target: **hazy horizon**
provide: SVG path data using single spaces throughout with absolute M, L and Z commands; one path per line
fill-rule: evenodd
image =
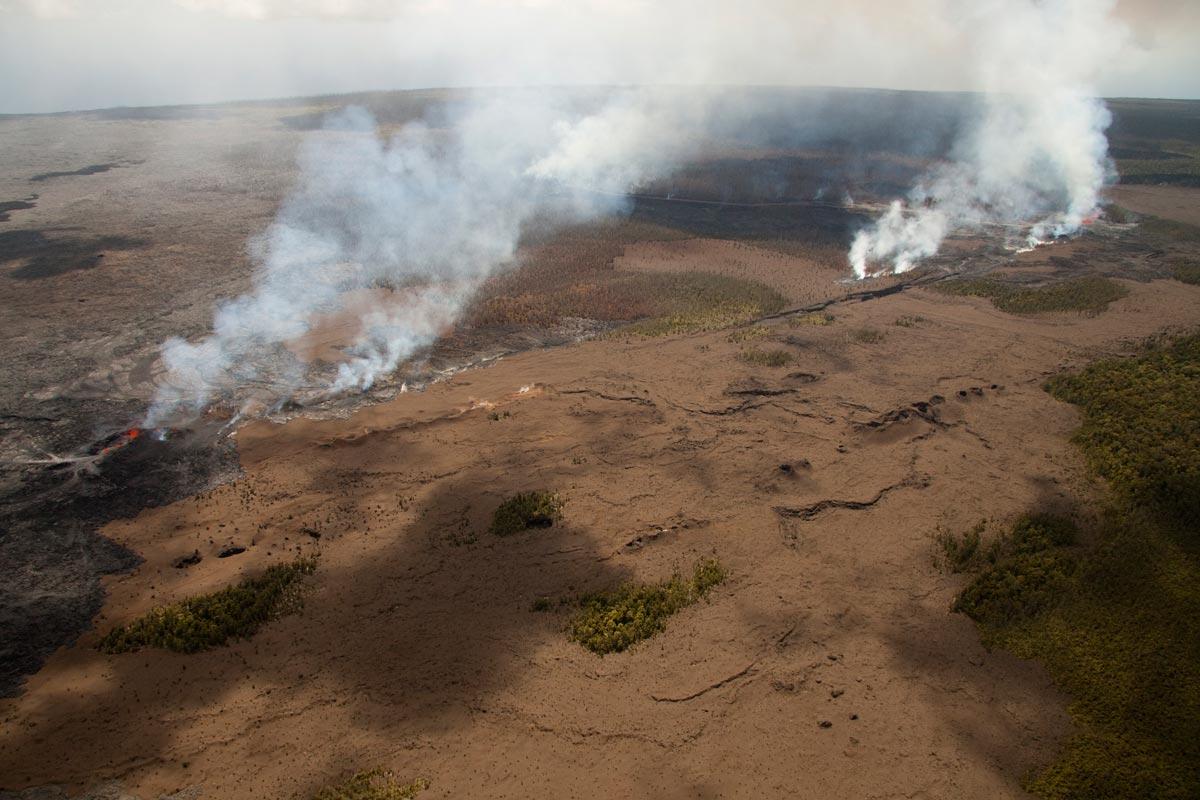
M 0 117 L 41 116 L 84 114 L 121 109 L 148 109 L 199 108 L 244 105 L 289 104 L 301 104 L 307 101 L 380 94 L 434 92 L 477 92 L 529 90 L 568 91 L 663 89 L 675 88 L 704 90 L 721 89 L 813 91 L 811 92 L 844 92 L 983 95 L 983 91 L 891 88 L 883 86 L 790 85 L 774 84 L 684 84 L 664 85 L 642 84 L 579 84 L 511 85 L 459 85 L 396 87 L 374 87 L 308 94 L 250 96 L 206 99 L 175 103 L 125 104 L 72 108 L 49 111 L 22 111 L 0 112 Z M 1146 95 L 1103 95 L 1096 98 L 1103 101 L 1139 100 L 1169 102 L 1200 102 L 1200 97 L 1173 97 Z
M 548 0 L 251 0 L 0 0 L 0 68 L 9 78 L 0 91 L 0 113 L 46 113 L 128 106 L 194 105 L 380 91 L 537 86 L 683 85 L 836 88 L 930 91 L 976 91 L 982 84 L 970 66 L 979 12 L 999 1 L 902 0 L 882 9 L 867 0 L 850 0 L 831 10 L 821 3 L 751 0 L 732 9 L 721 3 L 631 0 L 555 2 Z M 1094 82 L 1104 97 L 1200 99 L 1200 6 L 1181 0 L 1053 0 L 1063 7 L 1081 7 L 1096 16 L 1113 14 L 1123 25 L 1124 37 Z

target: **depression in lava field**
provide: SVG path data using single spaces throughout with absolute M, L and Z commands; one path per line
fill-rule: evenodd
M 407 798 L 996 798 L 1181 800 L 1200 797 L 1200 378 L 1200 9 L 1173 0 L 970 0 L 551 3 L 510 0 L 171 0 L 9 0 L 0 7 L 0 227 L 0 781 L 0 800 L 361 800 Z

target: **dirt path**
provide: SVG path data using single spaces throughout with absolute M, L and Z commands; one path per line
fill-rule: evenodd
M 838 309 L 834 326 L 790 328 L 787 320 L 772 322 L 776 343 L 796 356 L 793 366 L 775 369 L 745 365 L 725 333 L 668 340 L 600 341 L 515 357 L 343 420 L 252 426 L 238 434 L 245 480 L 108 527 L 106 533 L 146 558 L 136 573 L 110 581 L 110 599 L 96 631 L 53 658 L 19 698 L 1 704 L 0 785 L 12 789 L 63 782 L 80 787 L 113 777 L 144 798 L 197 785 L 205 798 L 302 797 L 349 770 L 381 765 L 433 782 L 425 797 L 1020 797 L 1020 774 L 1049 757 L 1069 725 L 1062 702 L 1039 667 L 982 648 L 971 622 L 948 611 L 960 580 L 933 567 L 931 533 L 1088 496 L 1081 464 L 1067 441 L 1076 414 L 1041 391 L 1044 376 L 1166 327 L 1200 320 L 1200 289 L 1160 282 L 1130 285 L 1132 294 L 1099 317 L 1013 318 L 976 299 L 945 298 L 920 289 Z M 318 548 L 322 558 L 304 613 L 277 621 L 252 640 L 192 657 L 156 652 L 104 657 L 92 649 L 99 634 L 159 603 L 223 585 L 242 573 Z M 674 617 L 665 633 L 625 653 L 599 658 L 563 637 L 564 614 L 533 613 L 531 602 L 636 580 L 657 580 L 714 552 L 732 573 L 711 599 Z M 538 487 L 558 489 L 567 500 L 565 525 L 506 539 L 486 534 L 488 517 L 505 494 Z M 886 334 L 878 344 L 859 344 L 851 333 L 866 325 Z M 197 549 L 205 558 L 184 571 L 171 560 Z M 215 556 L 229 542 L 249 548 L 232 559 Z M 901 316 L 920 317 L 914 328 L 893 325 Z

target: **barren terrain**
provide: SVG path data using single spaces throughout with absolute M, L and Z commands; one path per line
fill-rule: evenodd
M 958 583 L 933 567 L 931 531 L 1044 506 L 1069 506 L 1089 492 L 1067 440 L 1076 416 L 1040 390 L 1043 377 L 1134 338 L 1200 318 L 1200 289 L 1164 282 L 1142 286 L 1099 318 L 1016 320 L 979 302 L 942 298 L 923 291 L 840 308 L 832 327 L 792 329 L 784 319 L 770 329 L 797 358 L 794 370 L 744 367 L 723 333 L 659 342 L 595 342 L 518 357 L 339 421 L 255 425 L 237 436 L 245 477 L 208 493 L 110 525 L 103 532 L 146 559 L 132 574 L 112 580 L 98 633 L 170 599 L 214 588 L 299 550 L 320 553 L 320 568 L 302 614 L 280 620 L 256 639 L 192 657 L 150 652 L 114 657 L 94 652 L 95 633 L 54 657 L 6 712 L 1 771 L 29 785 L 120 777 L 144 797 L 197 784 L 213 797 L 304 795 L 344 769 L 380 763 L 434 781 L 429 796 L 894 796 L 1020 796 L 1015 779 L 1049 754 L 1067 726 L 1060 701 L 1037 666 L 982 649 L 970 621 L 947 613 Z M 561 617 L 531 612 L 533 599 L 604 587 L 629 578 L 658 579 L 708 553 L 718 554 L 733 576 L 708 602 L 683 613 L 664 634 L 630 652 L 600 658 L 564 638 Z M 490 512 L 507 493 L 543 486 L 561 490 L 567 501 L 565 525 L 502 540 L 485 533 Z M 863 325 L 888 331 L 878 345 L 853 344 L 847 333 Z M 944 397 L 929 413 L 893 421 L 888 412 Z M 184 571 L 170 563 L 195 549 L 205 558 Z M 250 548 L 234 559 L 215 557 L 230 542 Z M 916 329 L 891 325 L 905 314 L 925 319 Z
M 1136 221 L 1103 220 L 1078 239 L 1016 256 L 986 239 L 958 240 L 926 273 L 850 286 L 832 257 L 862 215 L 856 208 L 693 208 L 655 200 L 633 204 L 630 218 L 526 241 L 514 271 L 486 286 L 468 318 L 428 355 L 367 395 L 217 433 L 230 415 L 218 408 L 191 431 L 140 437 L 87 471 L 59 468 L 47 457 L 99 453 L 138 420 L 161 372 L 156 349 L 166 336 L 202 333 L 218 300 L 245 289 L 252 273 L 244 242 L 265 227 L 292 177 L 291 154 L 327 104 L 229 107 L 154 115 L 0 119 L 0 133 L 18 154 L 0 176 L 0 200 L 20 201 L 0 224 L 0 280 L 7 284 L 0 330 L 11 377 L 0 392 L 4 663 L 0 722 L 0 798 L 55 798 L 118 790 L 140 797 L 304 798 L 350 772 L 381 766 L 431 783 L 421 797 L 1023 797 L 1022 776 L 1052 760 L 1073 722 L 1043 667 L 982 645 L 974 622 L 949 610 L 967 580 L 938 566 L 935 533 L 1050 509 L 1089 519 L 1102 492 L 1070 441 L 1079 415 L 1042 389 L 1047 377 L 1200 323 L 1200 288 L 1171 278 L 1174 263 L 1197 256 L 1193 241 L 1148 239 Z M 96 649 L 102 635 L 160 605 L 221 588 L 300 554 L 318 557 L 301 609 L 228 646 L 187 655 L 151 649 L 113 655 Z M 597 656 L 566 635 L 573 597 L 624 583 L 660 581 L 708 556 L 719 558 L 730 577 L 653 637 L 624 652 Z M 1128 291 L 1102 313 L 1007 314 L 982 297 L 949 296 L 930 287 L 958 269 L 1023 285 L 1102 274 Z M 677 314 L 676 300 L 717 285 L 763 305 L 757 318 L 651 338 L 623 325 Z M 502 538 L 488 531 L 493 512 L 506 497 L 528 490 L 556 490 L 565 502 L 562 523 Z M 364 292 L 294 345 L 298 358 L 332 364 L 355 329 L 354 306 L 379 299 Z M 1134 212 L 1196 223 L 1194 189 L 1121 186 L 1113 197 Z M 704 191 L 703 164 L 679 184 Z M 418 113 L 400 102 L 385 125 Z M 416 375 L 424 391 L 400 392 Z

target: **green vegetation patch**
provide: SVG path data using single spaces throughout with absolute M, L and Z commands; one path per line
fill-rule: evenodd
M 942 293 L 959 296 L 988 297 L 996 308 L 1011 314 L 1032 314 L 1054 312 L 1101 313 L 1113 302 L 1126 296 L 1129 290 L 1115 282 L 1104 277 L 1089 276 L 1070 279 L 1038 287 L 1018 286 L 991 278 L 959 279 L 940 282 L 934 288 Z
M 1176 266 L 1173 273 L 1174 278 L 1182 282 L 1194 285 L 1200 285 L 1200 263 L 1181 263 Z
M 669 617 L 701 599 L 714 587 L 727 579 L 727 570 L 715 559 L 704 559 L 698 562 L 689 579 L 677 574 L 665 583 L 649 585 L 626 585 L 611 591 L 587 595 L 580 600 L 580 609 L 569 623 L 570 637 L 593 652 L 602 655 L 621 651 L 664 630 Z
M 312 800 L 410 800 L 430 785 L 426 779 L 418 779 L 409 783 L 401 783 L 391 771 L 380 769 L 373 769 L 354 774 L 341 784 L 323 789 L 314 796 Z
M 757 348 L 747 348 L 740 352 L 739 359 L 746 363 L 757 366 L 776 368 L 787 366 L 793 363 L 794 359 L 793 354 L 786 350 L 780 349 L 765 350 Z
M 971 529 L 958 535 L 946 530 L 939 530 L 936 536 L 936 541 L 941 553 L 941 558 L 936 560 L 941 566 L 955 573 L 965 572 L 979 566 L 987 548 L 985 547 L 982 536 L 986 528 L 986 521 L 981 521 Z M 995 552 L 992 552 L 990 561 L 995 562 Z M 993 544 L 998 544 L 998 540 L 993 540 Z
M 1114 491 L 1087 548 L 1068 548 L 1073 532 L 1051 518 L 1030 518 L 1015 526 L 997 563 L 983 569 L 960 596 L 956 607 L 978 620 L 986 643 L 1041 662 L 1070 697 L 1076 731 L 1053 763 L 1026 778 L 1026 787 L 1036 796 L 1053 800 L 1112 800 L 1128 798 L 1171 800 L 1200 797 L 1200 516 L 1200 384 L 1200 337 L 1192 336 L 1157 347 L 1137 357 L 1102 361 L 1075 375 L 1052 380 L 1047 387 L 1051 394 L 1080 406 L 1084 423 L 1075 438 L 1094 471 L 1107 478 Z
M 1200 227 L 1179 221 L 1152 216 L 1144 216 L 1140 222 L 1140 227 L 1143 233 L 1153 238 L 1170 243 L 1191 243 L 1200 242 Z
M 824 327 L 832 325 L 836 322 L 836 317 L 828 313 L 812 313 L 789 318 L 789 325 L 794 328 L 811 326 L 816 327 Z
M 1074 440 L 1082 448 L 1091 468 L 1110 482 L 1128 504 L 1151 507 L 1169 514 L 1176 524 L 1194 529 L 1200 522 L 1200 335 L 1192 335 L 1153 350 L 1137 358 L 1105 360 L 1092 365 L 1076 375 L 1060 376 L 1048 382 L 1046 388 L 1054 397 L 1082 407 L 1083 423 Z
M 684 273 L 677 275 L 658 276 L 650 296 L 655 298 L 660 311 L 652 318 L 622 328 L 624 333 L 648 337 L 698 333 L 730 327 L 779 311 L 786 305 L 786 299 L 779 293 L 763 284 L 751 281 L 701 273 Z
M 978 525 L 958 540 L 952 538 L 943 540 L 950 565 L 960 571 L 973 567 L 983 569 L 955 602 L 955 610 L 966 614 L 981 624 L 996 627 L 1033 617 L 1053 605 L 1066 585 L 1075 565 L 1074 555 L 1065 549 L 1075 543 L 1077 529 L 1071 519 L 1042 514 L 1023 517 L 1015 523 L 1009 536 L 994 540 L 986 550 L 982 545 L 983 524 Z
M 557 493 L 546 491 L 534 491 L 515 495 L 503 501 L 494 514 L 490 530 L 497 536 L 509 536 L 533 528 L 552 527 L 562 516 L 563 501 Z
M 1151 151 L 1123 153 L 1118 154 L 1134 156 L 1130 158 L 1117 157 L 1117 165 L 1122 184 L 1165 184 L 1183 186 L 1200 186 L 1200 160 L 1197 156 L 1197 149 L 1182 142 L 1174 142 L 1169 149 L 1159 147 L 1158 152 Z
M 867 327 L 854 330 L 851 334 L 852 341 L 862 344 L 877 344 L 882 342 L 886 339 L 886 335 L 882 332 L 876 329 Z
M 748 327 L 740 328 L 730 332 L 727 337 L 727 341 L 735 344 L 756 341 L 768 338 L 773 334 L 772 330 L 766 326 L 758 325 Z
M 98 649 L 108 653 L 124 653 L 147 647 L 155 647 L 183 653 L 192 653 L 220 646 L 232 639 L 250 637 L 270 619 L 298 608 L 300 582 L 316 570 L 316 558 L 302 558 L 291 563 L 272 566 L 261 576 L 244 580 L 235 586 L 156 608 L 130 624 L 113 629 L 99 642 Z
M 921 324 L 927 322 L 926 318 L 920 316 L 908 315 L 904 315 L 895 320 L 893 324 L 898 327 L 911 328 L 917 327 Z

